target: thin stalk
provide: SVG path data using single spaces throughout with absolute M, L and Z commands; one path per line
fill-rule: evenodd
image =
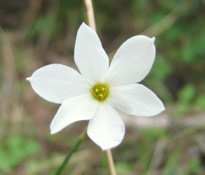
M 108 165 L 109 169 L 110 175 L 116 175 L 116 171 L 114 165 L 114 163 L 111 150 L 109 149 L 105 151 Z
M 68 153 L 65 159 L 57 171 L 55 175 L 60 175 L 68 162 L 70 159 L 72 155 L 78 148 L 84 139 L 86 135 L 86 128 L 81 134 L 80 136 L 74 145 Z
M 85 1 L 85 5 L 87 10 L 88 19 L 88 23 L 91 28 L 96 31 L 96 27 L 94 13 L 92 2 L 92 0 L 83 0 Z M 110 149 L 109 149 L 105 151 L 107 159 L 109 169 L 110 173 L 110 175 L 116 175 L 116 171 L 114 165 L 113 159 L 112 157 L 112 153 Z
M 95 22 L 94 12 L 92 2 L 92 0 L 83 0 L 85 1 L 85 5 L 87 10 L 88 19 L 88 23 L 91 28 L 96 31 L 96 27 Z

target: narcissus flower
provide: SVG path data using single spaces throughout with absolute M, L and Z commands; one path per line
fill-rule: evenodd
M 120 144 L 123 139 L 125 132 L 125 127 L 123 122 L 118 113 L 118 110 L 124 113 L 135 116 L 142 116 L 147 117 L 156 115 L 164 110 L 164 106 L 160 99 L 150 90 L 141 84 L 138 83 L 145 78 L 149 72 L 154 62 L 156 50 L 154 43 L 155 38 L 151 38 L 141 35 L 135 36 L 124 42 L 119 49 L 118 49 L 109 67 L 109 59 L 102 46 L 99 38 L 95 31 L 83 23 L 78 30 L 77 35 L 74 52 L 74 59 L 79 71 L 78 72 L 72 68 L 59 64 L 53 64 L 45 66 L 35 71 L 31 77 L 27 78 L 35 92 L 43 98 L 51 102 L 62 104 L 61 105 L 50 125 L 51 134 L 55 134 L 72 123 L 84 120 L 89 120 L 87 131 L 88 137 L 104 150 L 110 149 Z

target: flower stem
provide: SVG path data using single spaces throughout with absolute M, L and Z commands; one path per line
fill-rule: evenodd
M 94 12 L 92 2 L 92 0 L 83 0 L 85 1 L 85 5 L 87 10 L 88 19 L 88 23 L 91 28 L 96 31 L 96 27 L 95 22 Z
M 57 171 L 55 175 L 60 175 L 68 162 L 70 159 L 72 155 L 78 148 L 84 139 L 86 135 L 86 128 L 81 134 L 80 136 L 74 145 L 68 153 L 65 159 Z
M 116 175 L 116 171 L 114 165 L 113 158 L 112 157 L 112 153 L 110 149 L 109 149 L 105 151 L 107 160 L 110 173 L 110 175 Z
M 96 27 L 95 22 L 94 12 L 92 2 L 92 0 L 84 0 L 87 11 L 88 19 L 88 23 L 91 28 L 96 31 Z M 105 151 L 106 153 L 107 160 L 110 173 L 110 175 L 116 175 L 116 173 L 113 160 L 112 155 L 112 153 L 110 149 L 109 149 Z

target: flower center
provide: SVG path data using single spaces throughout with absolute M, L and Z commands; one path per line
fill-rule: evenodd
M 105 84 L 98 83 L 92 87 L 92 93 L 94 97 L 95 98 L 100 101 L 101 101 L 105 100 L 108 95 L 109 91 L 108 86 Z

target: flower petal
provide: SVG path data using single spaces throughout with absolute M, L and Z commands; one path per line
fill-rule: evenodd
M 111 85 L 115 86 L 132 83 L 139 82 L 148 74 L 153 64 L 155 57 L 155 53 L 156 51 L 154 43 L 154 38 L 150 38 L 142 35 L 138 35 L 131 38 L 127 40 L 127 41 L 123 43 L 116 53 L 111 64 L 105 79 L 105 81 L 109 82 Z
M 42 67 L 34 72 L 31 77 L 27 78 L 28 81 L 30 81 L 31 85 L 35 92 L 43 98 L 51 102 L 58 103 L 62 103 L 65 99 L 76 96 L 80 95 L 85 94 L 88 92 L 89 86 L 88 82 L 86 82 L 82 76 L 75 70 L 69 67 L 63 65 L 57 64 L 53 64 Z
M 64 101 L 62 105 L 60 107 L 50 125 L 51 134 L 54 134 L 58 132 L 70 124 L 75 122 L 77 121 L 88 120 L 92 118 L 95 114 L 98 102 L 97 101 L 92 99 L 89 93 L 88 95 L 84 95 L 76 97 L 71 98 Z
M 109 105 L 105 103 L 100 103 L 97 109 L 97 111 L 95 117 L 89 121 L 88 130 L 87 132 L 90 139 L 94 141 L 97 145 L 101 147 L 102 150 L 106 150 L 115 147 L 120 144 L 123 139 L 125 132 L 125 127 L 123 122 L 119 116 L 116 110 Z
M 84 77 L 88 79 L 92 83 L 94 83 L 98 81 L 102 82 L 106 73 L 108 69 L 109 64 L 109 60 L 107 55 L 102 47 L 100 40 L 98 36 L 94 30 L 89 27 L 84 23 L 83 22 L 79 29 L 77 34 L 74 52 L 74 56 L 75 62 L 79 69 L 79 70 Z
M 138 116 L 153 116 L 158 114 L 164 110 L 165 109 L 163 104 L 161 100 L 150 90 L 144 86 L 140 84 L 130 84 L 132 85 L 127 85 L 115 87 L 111 88 L 110 97 L 108 100 L 108 102 L 119 110 L 128 114 Z

